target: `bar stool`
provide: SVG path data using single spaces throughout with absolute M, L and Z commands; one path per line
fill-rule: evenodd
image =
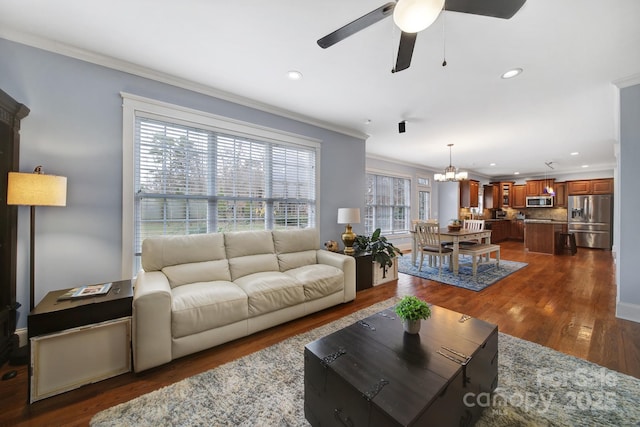
M 577 252 L 577 248 L 576 241 L 574 233 L 559 233 L 559 252 L 564 253 L 569 251 L 573 257 Z

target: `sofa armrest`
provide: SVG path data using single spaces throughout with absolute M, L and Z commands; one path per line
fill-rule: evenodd
M 355 259 L 350 256 L 324 250 L 317 250 L 317 263 L 331 265 L 344 271 L 344 302 L 346 302 L 354 300 L 356 295 L 356 274 Z
M 132 337 L 134 371 L 138 372 L 172 361 L 171 307 L 172 295 L 170 286 L 167 277 L 160 271 L 145 272 L 140 270 L 135 283 L 133 302 Z

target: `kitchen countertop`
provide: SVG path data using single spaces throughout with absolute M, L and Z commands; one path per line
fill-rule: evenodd
M 525 219 L 524 222 L 527 223 L 541 223 L 560 224 L 567 224 L 568 222 L 563 220 L 543 219 Z

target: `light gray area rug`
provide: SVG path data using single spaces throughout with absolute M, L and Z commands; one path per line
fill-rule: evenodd
M 303 351 L 306 344 L 339 329 L 393 305 L 393 299 L 377 304 L 314 330 L 293 337 L 265 349 L 98 413 L 90 420 L 93 426 L 309 426 L 304 416 L 304 368 Z M 640 421 L 640 380 L 524 340 L 500 333 L 499 338 L 499 385 L 493 395 L 468 395 L 466 403 L 470 405 L 481 405 L 486 408 L 476 426 L 637 426 Z

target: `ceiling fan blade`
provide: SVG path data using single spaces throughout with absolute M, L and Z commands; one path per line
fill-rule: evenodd
M 402 32 L 399 46 L 398 51 L 397 61 L 395 66 L 392 70 L 392 74 L 398 72 L 408 68 L 410 66 L 413 52 L 417 36 L 418 33 L 410 33 Z
M 369 26 L 378 22 L 386 17 L 391 15 L 395 6 L 396 2 L 389 2 L 351 22 L 327 35 L 319 39 L 317 42 L 319 46 L 325 49 Z
M 481 15 L 505 19 L 510 19 L 524 4 L 527 0 L 484 0 L 480 1 L 476 0 L 446 0 L 444 10 L 472 14 Z

